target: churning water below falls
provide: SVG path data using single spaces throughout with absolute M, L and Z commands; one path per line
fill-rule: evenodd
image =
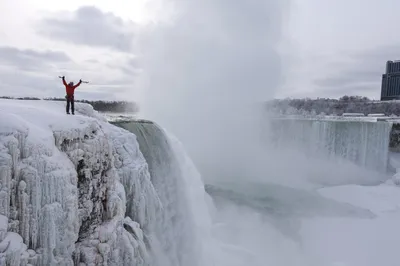
M 237 172 L 235 164 L 229 169 L 208 170 L 202 178 L 179 141 L 152 123 L 141 121 L 119 125 L 137 134 L 141 150 L 148 161 L 153 183 L 166 207 L 165 217 L 158 217 L 162 222 L 156 233 L 164 245 L 160 249 L 160 265 L 250 266 L 360 266 L 397 265 L 394 248 L 400 236 L 395 230 L 396 223 L 400 222 L 400 212 L 395 200 L 400 198 L 397 188 L 389 182 L 383 183 L 388 177 L 382 170 L 382 160 L 374 164 L 375 169 L 368 169 L 364 164 L 387 152 L 375 150 L 388 145 L 390 128 L 381 124 L 361 124 L 363 137 L 356 139 L 357 125 L 352 124 L 328 125 L 303 125 L 298 132 L 294 131 L 293 123 L 281 124 L 277 131 L 293 132 L 297 133 L 297 139 L 280 133 L 280 138 L 263 158 L 257 158 L 252 165 L 242 166 Z M 307 147 L 316 147 L 314 153 L 299 148 L 311 131 L 319 146 L 311 144 L 312 139 L 308 138 Z M 330 148 L 322 153 L 324 147 Z M 161 159 L 168 158 L 168 163 Z

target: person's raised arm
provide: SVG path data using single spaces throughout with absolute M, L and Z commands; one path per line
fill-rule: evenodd
M 67 84 L 65 80 L 65 76 L 62 76 L 62 79 L 64 86 L 67 86 Z
M 82 81 L 83 80 L 79 80 L 79 82 L 74 86 L 73 87 L 74 89 L 81 85 Z

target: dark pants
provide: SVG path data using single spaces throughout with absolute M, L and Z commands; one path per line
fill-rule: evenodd
M 68 96 L 67 94 L 66 98 L 67 102 L 66 108 L 66 112 L 69 113 L 70 107 L 71 105 L 71 110 L 73 115 L 74 113 L 74 98 L 73 94 L 72 96 Z

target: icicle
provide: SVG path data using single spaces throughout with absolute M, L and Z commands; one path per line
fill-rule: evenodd
M 12 170 L 11 166 L 12 164 L 12 160 L 10 155 L 1 153 L 0 158 L 0 185 L 1 183 L 0 192 L 0 214 L 9 217 L 10 213 L 10 199 L 9 195 L 11 191 Z
M 0 243 L 2 242 L 7 235 L 8 223 L 8 218 L 6 216 L 2 215 L 0 215 Z
M 29 243 L 29 228 L 30 220 L 28 206 L 28 196 L 26 193 L 26 184 L 24 181 L 20 181 L 18 189 L 18 195 L 19 207 L 18 212 L 20 224 L 19 232 L 22 237 L 24 241 L 24 243 Z

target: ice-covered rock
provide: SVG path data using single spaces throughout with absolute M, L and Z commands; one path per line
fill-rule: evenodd
M 1 100 L 0 129 L 0 265 L 147 265 L 151 263 L 146 243 L 152 237 L 141 230 L 155 223 L 156 212 L 160 209 L 159 198 L 151 183 L 147 164 L 139 149 L 134 135 L 109 124 L 88 105 L 76 104 L 76 116 L 67 116 L 64 112 L 64 104 L 59 102 Z

